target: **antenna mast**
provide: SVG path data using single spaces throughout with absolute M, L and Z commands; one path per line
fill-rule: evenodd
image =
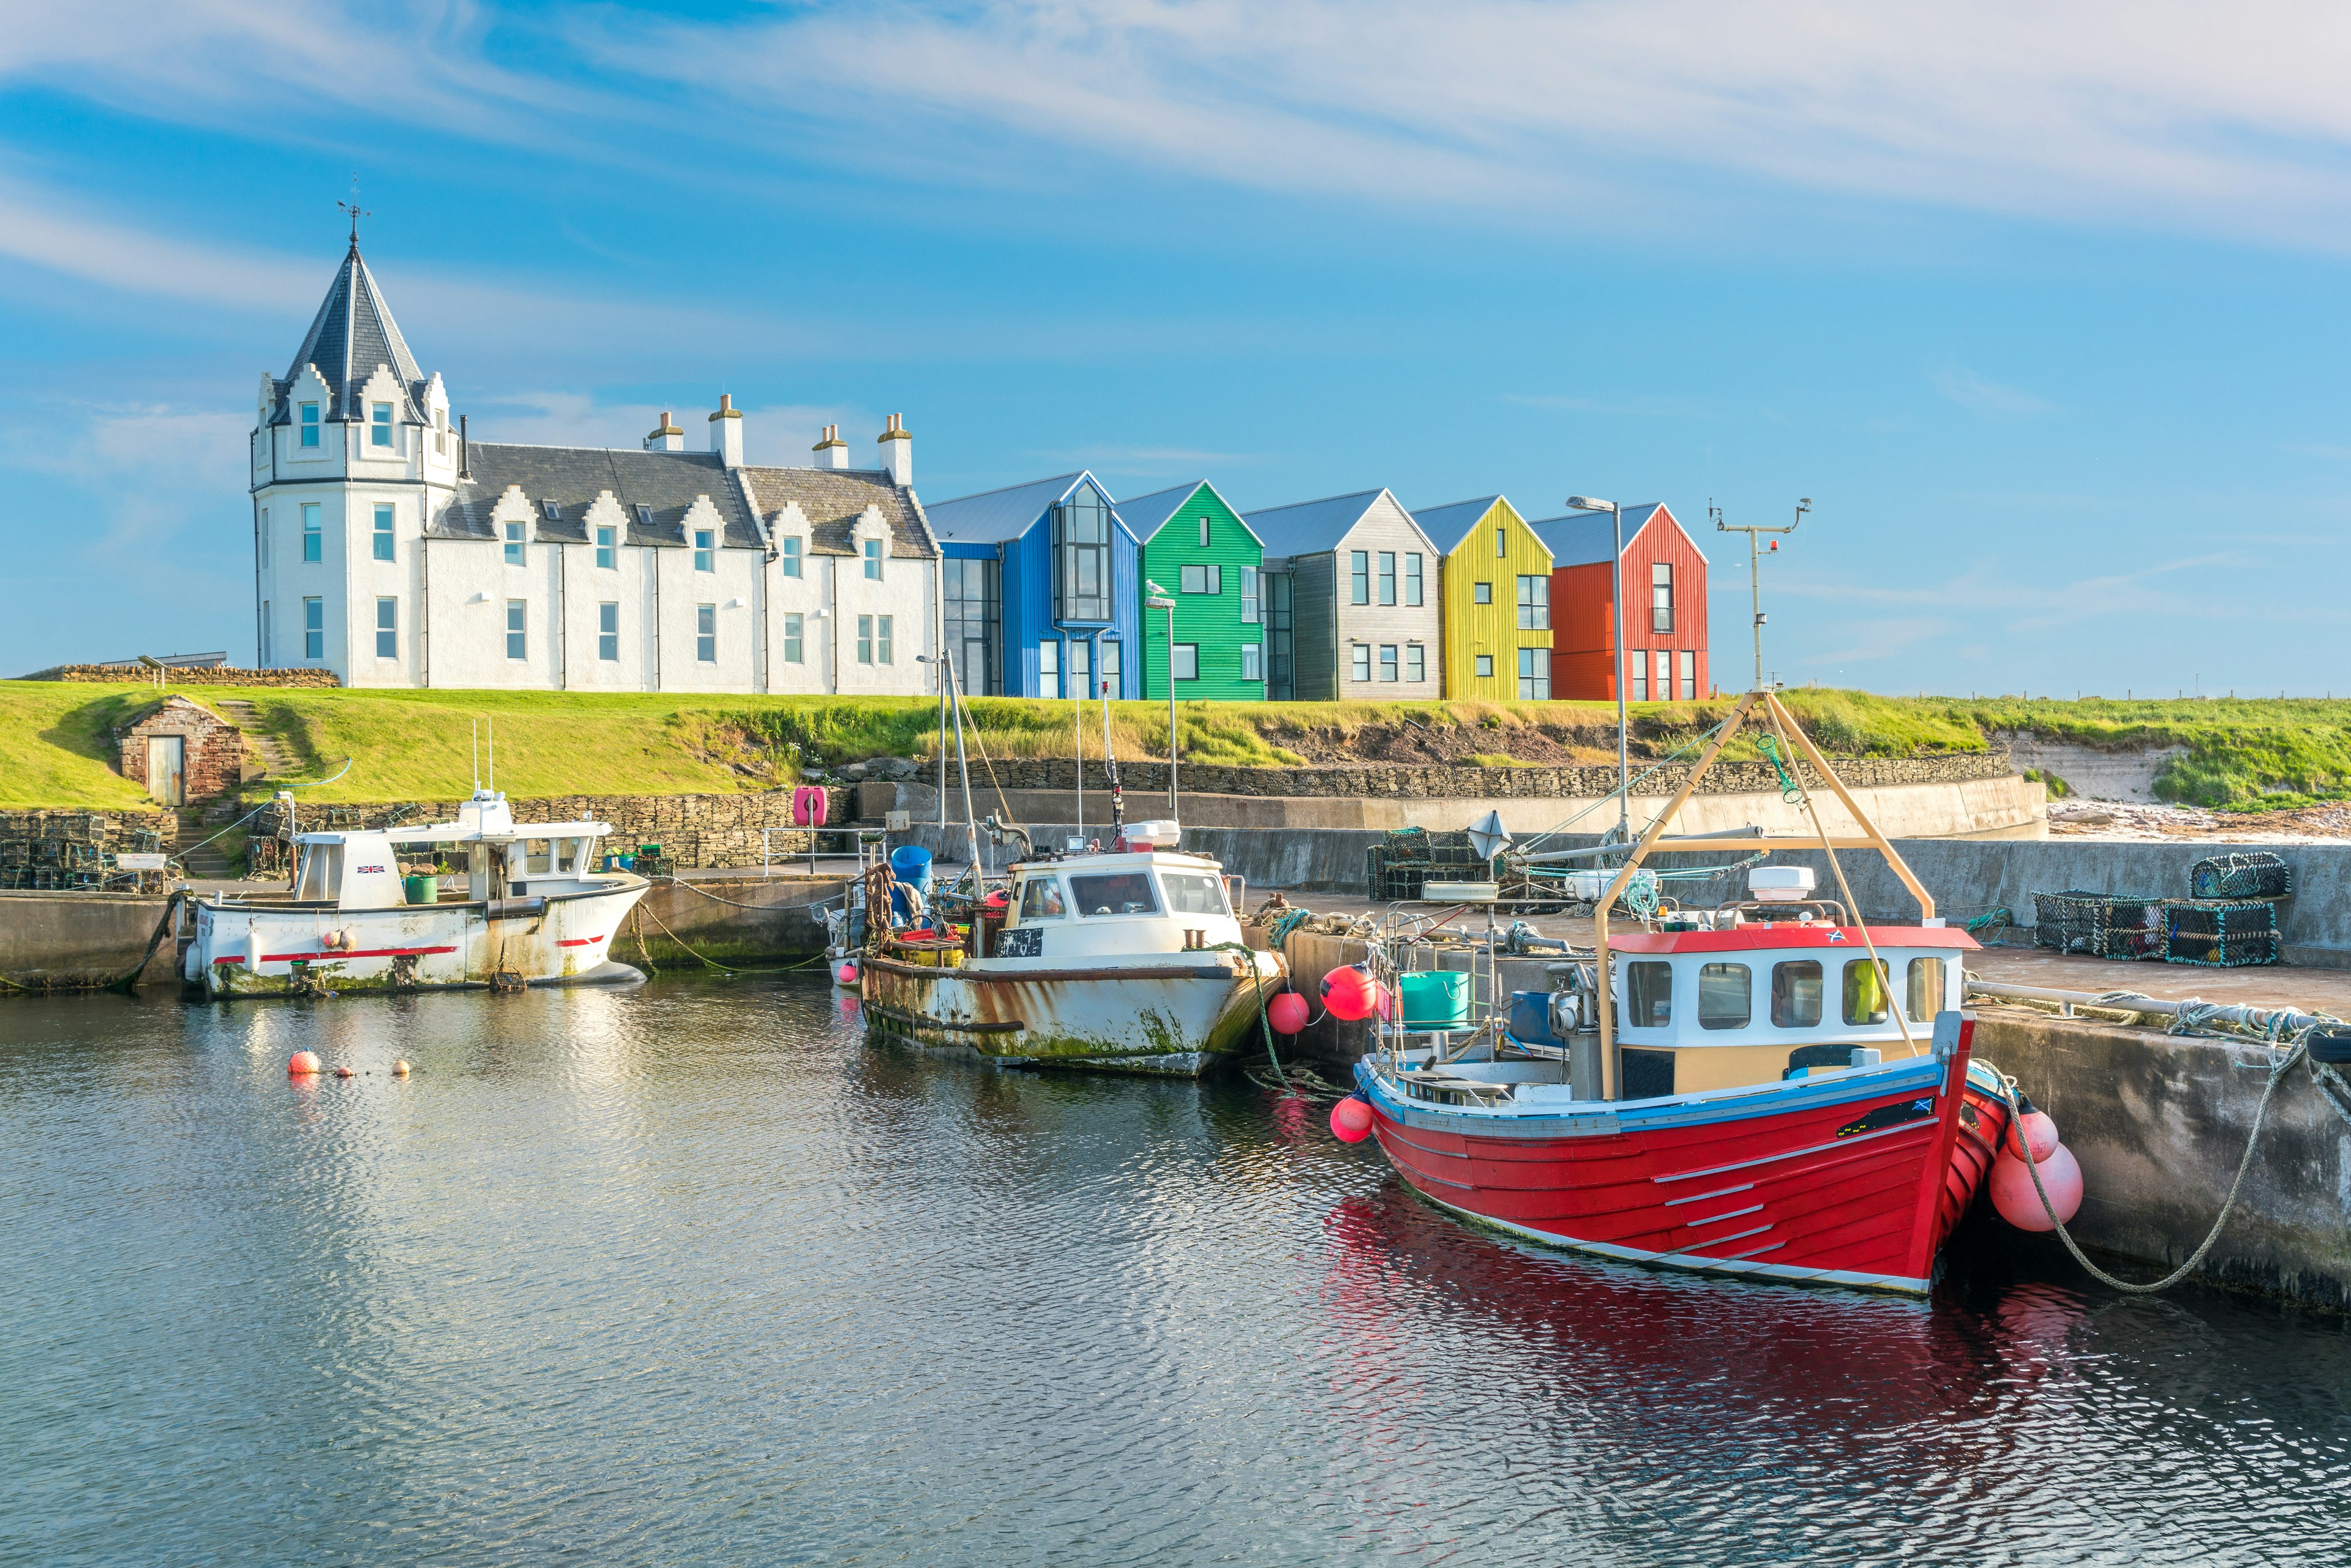
M 1708 509 L 1719 532 L 1744 532 L 1750 537 L 1750 591 L 1755 671 L 1753 690 L 1762 690 L 1765 685 L 1761 643 L 1761 630 L 1767 620 L 1760 606 L 1760 537 L 1765 535 L 1783 536 L 1792 534 L 1813 505 L 1810 497 L 1802 497 L 1797 505 L 1794 521 L 1783 528 L 1727 525 L 1720 509 L 1709 500 Z M 1777 551 L 1776 539 L 1771 548 Z

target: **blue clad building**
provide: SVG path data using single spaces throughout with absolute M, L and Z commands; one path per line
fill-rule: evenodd
M 1097 674 L 1120 699 L 1139 696 L 1140 546 L 1097 480 L 1083 471 L 925 507 L 941 551 L 943 630 L 959 688 L 969 694 L 1051 697 L 1095 695 Z

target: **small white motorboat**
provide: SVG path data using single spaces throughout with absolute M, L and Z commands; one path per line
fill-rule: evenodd
M 517 823 L 503 794 L 478 789 L 450 824 L 298 834 L 295 879 L 289 894 L 209 895 L 194 900 L 194 933 L 183 960 L 183 978 L 213 997 L 309 995 L 356 989 L 396 990 L 639 981 L 642 973 L 608 956 L 622 920 L 651 884 L 634 873 L 593 871 L 597 845 L 612 829 L 601 821 Z M 402 876 L 400 852 L 422 845 L 463 860 L 463 886 Z

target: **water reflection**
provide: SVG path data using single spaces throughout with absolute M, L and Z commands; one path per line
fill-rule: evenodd
M 2342 1323 L 2210 1295 L 2140 1303 L 2079 1289 L 2070 1270 L 1980 1249 L 1928 1304 L 1662 1274 L 1547 1253 L 1472 1231 L 1403 1194 L 1373 1154 L 1332 1143 L 1320 1111 L 1236 1086 L 1036 1076 L 862 1041 L 852 1003 L 820 983 L 732 981 L 593 992 L 222 1006 L 103 998 L 0 1006 L 0 1560 L 528 1561 L 1350 1561 L 1371 1552 L 1484 1563 L 2334 1561 L 2346 1513 Z M 360 1076 L 289 1084 L 284 1058 L 305 1046 Z

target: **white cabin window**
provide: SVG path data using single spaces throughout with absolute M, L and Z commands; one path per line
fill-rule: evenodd
M 1701 965 L 1698 971 L 1698 1023 L 1702 1030 L 1745 1029 L 1751 1019 L 1752 974 L 1748 965 L 1719 962 Z
M 1910 1021 L 1930 1023 L 1942 1007 L 1946 990 L 1946 960 L 1938 956 L 1911 958 L 1907 970 L 1907 990 L 1905 1011 Z
M 1786 1029 L 1811 1029 L 1820 1026 L 1823 1009 L 1823 967 L 1816 960 L 1778 962 L 1772 968 L 1770 1015 L 1772 1027 Z
M 1032 920 L 1061 918 L 1067 913 L 1058 879 L 1047 876 L 1031 878 L 1023 884 L 1020 910 L 1020 918 L 1024 924 Z
M 1629 963 L 1626 973 L 1629 1010 L 1627 1028 L 1663 1028 L 1670 1026 L 1673 966 L 1661 960 Z
M 1882 1024 L 1889 1021 L 1888 996 L 1890 989 L 1885 961 L 1864 959 L 1849 960 L 1844 967 L 1843 990 L 1843 1020 L 1848 1025 Z
M 332 902 L 339 896 L 341 875 L 342 845 L 338 844 L 314 843 L 300 846 L 300 859 L 295 899 L 298 902 Z
M 1158 905 L 1149 876 L 1142 871 L 1089 875 L 1073 875 L 1070 881 L 1080 915 L 1102 916 L 1151 915 L 1158 913 Z
M 551 840 L 525 840 L 523 845 L 523 869 L 526 874 L 551 874 L 554 869 Z
M 1170 913 L 1180 915 L 1228 915 L 1230 912 L 1222 878 L 1206 873 L 1163 872 L 1161 875 Z

